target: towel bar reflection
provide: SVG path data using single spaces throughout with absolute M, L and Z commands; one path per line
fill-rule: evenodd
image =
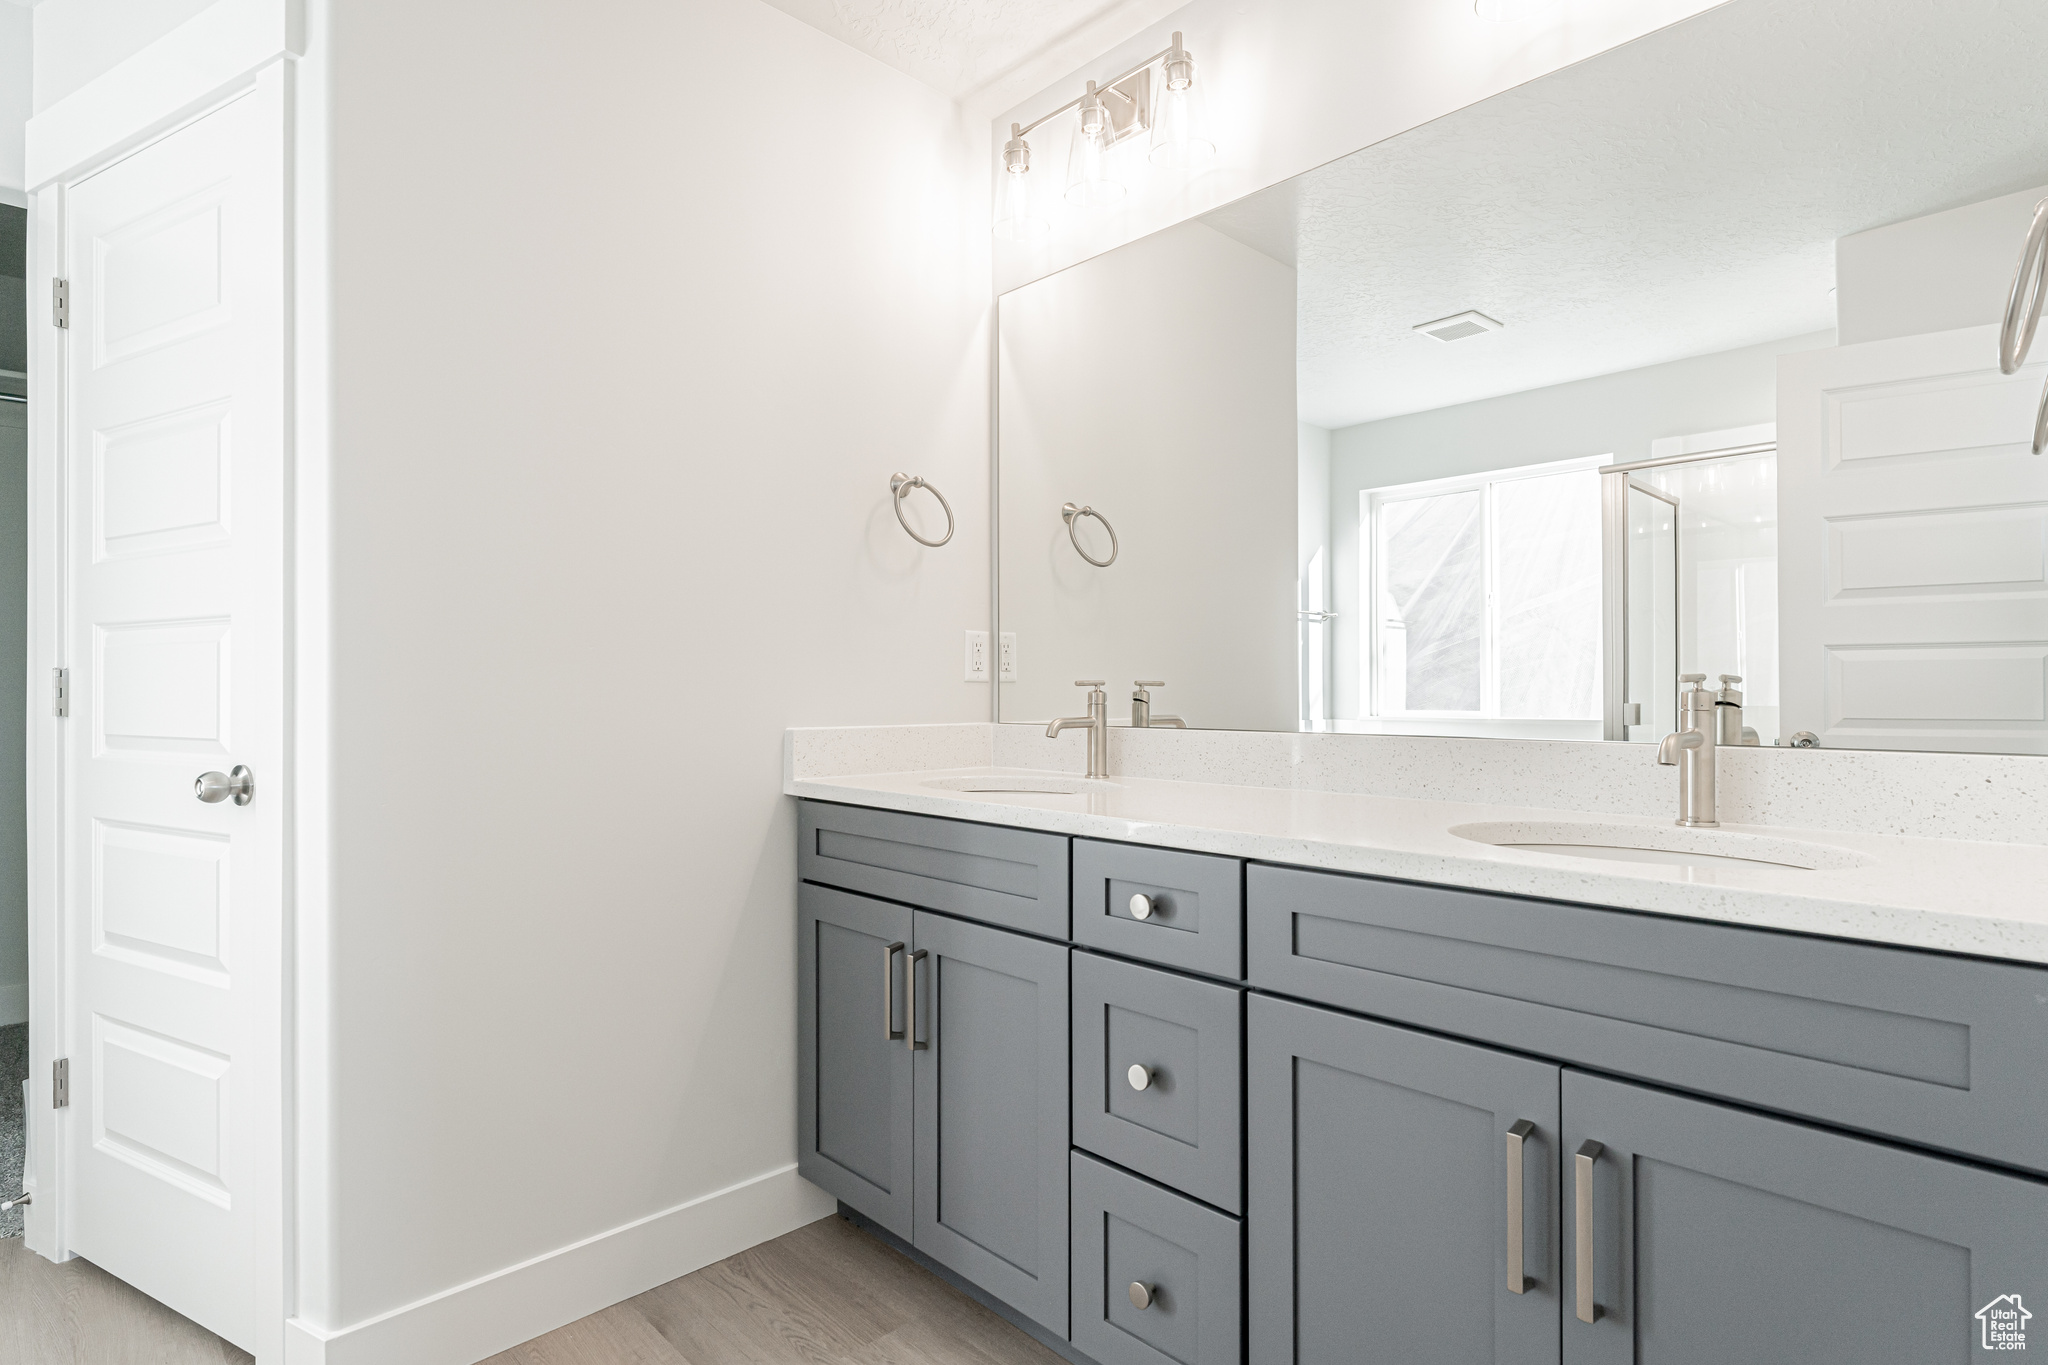
M 899 472 L 890 476 L 890 486 L 895 513 L 900 525 L 916 542 L 931 548 L 941 547 L 950 541 L 954 532 L 954 518 L 949 503 L 939 491 L 922 477 Z M 946 515 L 947 527 L 945 535 L 935 541 L 926 539 L 910 526 L 903 514 L 903 501 L 913 489 L 922 488 L 930 491 L 939 502 Z
M 1068 502 L 1062 505 L 1061 514 L 1068 528 L 1071 542 L 1082 558 L 1095 567 L 1107 568 L 1116 561 L 1119 551 L 1119 543 L 1113 527 L 1102 514 L 1089 506 L 1081 506 Z M 1078 538 L 1076 523 L 1083 517 L 1092 517 L 1101 523 L 1111 537 L 1111 553 L 1107 559 L 1097 559 L 1084 548 Z

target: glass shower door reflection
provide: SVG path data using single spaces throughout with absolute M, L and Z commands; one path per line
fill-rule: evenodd
M 1655 742 L 1677 728 L 1678 652 L 1679 633 L 1678 572 L 1679 501 L 1669 495 L 1630 479 L 1627 488 L 1624 616 L 1625 700 L 1626 739 Z

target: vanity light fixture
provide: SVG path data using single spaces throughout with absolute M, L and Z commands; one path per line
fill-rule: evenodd
M 1012 138 L 1005 145 L 995 227 L 995 235 L 1002 240 L 1026 240 L 1045 235 L 1051 226 L 1034 202 L 1030 149 L 1018 124 L 1012 123 Z
M 1084 208 L 1111 208 L 1128 193 L 1114 148 L 1139 133 L 1151 133 L 1149 161 L 1166 169 L 1195 169 L 1214 158 L 1215 145 L 1207 130 L 1194 75 L 1194 63 L 1178 32 L 1173 33 L 1171 45 L 1104 83 L 1089 81 L 1083 94 L 1029 124 L 1013 123 L 1002 153 L 1002 176 L 996 199 L 995 236 L 1009 241 L 1041 236 L 1048 230 L 1040 191 L 1033 186 L 1032 150 L 1027 135 L 1053 119 L 1069 113 L 1076 115 L 1069 156 L 1066 199 Z M 1161 90 L 1155 100 L 1154 67 L 1161 67 Z
M 1197 169 L 1213 159 L 1216 149 L 1207 131 L 1201 93 L 1195 89 L 1193 61 L 1181 44 L 1181 34 L 1177 32 L 1162 64 L 1165 89 L 1159 98 L 1152 122 L 1149 158 L 1153 165 L 1173 169 Z
M 1116 126 L 1108 105 L 1099 93 L 1095 82 L 1091 81 L 1077 109 L 1077 121 L 1073 132 L 1068 163 L 1067 200 L 1077 205 L 1089 208 L 1108 208 L 1123 200 L 1127 191 L 1112 167 L 1111 150 L 1118 140 Z

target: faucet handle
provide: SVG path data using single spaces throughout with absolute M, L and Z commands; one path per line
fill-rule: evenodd
M 1743 679 L 1741 675 L 1724 674 L 1719 675 L 1720 682 L 1725 686 L 1730 686 L 1741 683 Z
M 1679 683 L 1689 685 L 1698 685 L 1704 683 L 1706 675 L 1702 673 L 1687 673 L 1679 675 Z
M 1104 680 L 1075 680 L 1074 686 L 1082 688 L 1099 688 L 1104 686 Z
M 1166 685 L 1165 680 L 1134 680 L 1133 686 L 1139 688 L 1145 688 L 1162 687 Z

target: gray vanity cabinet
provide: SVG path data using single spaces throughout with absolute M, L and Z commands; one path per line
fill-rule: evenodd
M 1559 1359 L 1558 1187 L 1559 1067 L 1304 1005 L 1254 995 L 1248 1002 L 1250 1359 L 1264 1365 L 1356 1365 L 1360 1361 L 1444 1365 L 1544 1365 Z
M 905 907 L 806 883 L 799 888 L 799 1171 L 806 1178 L 906 1240 L 913 1236 L 912 1054 L 902 1039 L 906 1021 L 905 960 L 913 934 L 913 912 Z
M 1910 1365 L 1990 1357 L 1976 1313 L 2004 1296 L 2048 1304 L 2048 1184 L 1741 1110 L 1568 1070 L 1563 1077 L 1565 1308 L 1565 1365 L 1722 1365 L 1738 1361 L 1838 1362 L 1842 1365 Z M 1581 1311 L 1578 1265 L 1583 1254 L 1592 1265 L 1590 1314 Z M 1581 1228 L 1580 1166 L 1590 1172 L 1590 1219 Z M 1577 1154 L 1589 1141 L 1600 1146 L 1581 1163 Z
M 920 911 L 914 915 L 914 947 L 923 954 L 916 981 L 918 1039 L 928 1045 L 914 1054 L 915 1161 L 914 1246 L 1064 1337 L 1068 1329 L 1069 1009 L 1067 948 L 1027 937 Z
M 1068 1328 L 1069 1017 L 1068 948 L 1058 944 L 807 883 L 799 890 L 799 1171 L 805 1178 L 1063 1337 Z

